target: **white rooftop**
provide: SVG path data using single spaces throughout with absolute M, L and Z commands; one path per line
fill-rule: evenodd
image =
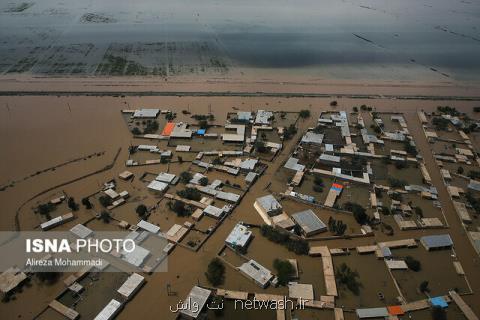
M 242 224 L 241 223 L 237 223 L 226 239 L 225 242 L 230 245 L 234 247 L 239 247 L 244 248 L 248 243 L 252 236 L 252 231 L 248 230 L 248 228 Z

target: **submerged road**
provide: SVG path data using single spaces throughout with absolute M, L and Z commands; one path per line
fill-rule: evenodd
M 464 96 L 450 95 L 446 96 L 438 95 L 406 95 L 384 94 L 339 93 L 322 93 L 300 92 L 268 92 L 218 91 L 0 91 L 0 96 L 114 96 L 167 96 L 190 97 L 264 97 L 287 98 L 338 98 L 361 99 L 385 99 L 408 100 L 454 101 L 480 101 L 480 96 Z

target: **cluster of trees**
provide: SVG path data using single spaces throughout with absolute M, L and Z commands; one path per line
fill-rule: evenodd
M 143 204 L 139 204 L 141 205 L 138 205 L 136 209 L 136 213 L 137 213 L 139 217 L 143 217 L 147 214 L 148 210 L 146 206 Z
M 319 193 L 323 192 L 324 183 L 322 177 L 319 175 L 315 175 L 314 178 L 314 182 L 313 189 L 315 192 L 319 192 Z
M 266 147 L 264 142 L 260 140 L 257 140 L 255 143 L 255 150 L 260 153 L 267 153 L 269 151 L 267 147 Z
M 480 214 L 480 199 L 473 194 L 473 193 L 469 191 L 466 195 L 466 199 L 468 202 L 473 208 L 477 214 Z
M 144 131 L 143 129 L 143 134 L 149 134 L 154 133 L 159 129 L 159 125 L 157 121 L 155 120 L 147 120 L 147 122 Z
M 176 113 L 170 111 L 166 113 L 165 118 L 166 120 L 171 121 L 175 119 L 176 117 Z
M 391 187 L 396 188 L 401 188 L 405 187 L 406 184 L 407 186 L 407 182 L 404 180 L 399 179 L 391 177 L 389 178 L 388 179 L 389 183 Z
M 344 263 L 342 263 L 336 270 L 335 275 L 336 279 L 340 285 L 344 286 L 349 290 L 356 295 L 360 294 L 360 289 L 363 285 L 358 281 L 359 276 L 358 272 L 353 270 L 348 266 Z
M 37 212 L 48 217 L 50 216 L 50 213 L 56 209 L 56 206 L 53 204 L 49 202 L 47 203 L 41 204 L 37 206 Z
M 300 117 L 302 118 L 306 118 L 310 117 L 311 113 L 310 110 L 309 110 L 303 109 L 305 110 L 301 110 L 299 114 Z
M 417 260 L 411 256 L 407 256 L 405 259 L 405 262 L 410 270 L 417 272 L 421 270 L 421 265 L 420 261 Z
M 470 176 L 470 178 L 475 180 L 480 179 L 480 171 L 473 170 L 469 171 L 468 176 L 469 178 Z
M 460 115 L 460 112 L 457 111 L 455 107 L 445 106 L 437 106 L 437 110 L 442 113 L 451 115 L 452 116 L 456 116 Z
M 177 191 L 177 195 L 183 198 L 189 199 L 190 200 L 199 201 L 201 198 L 201 194 L 197 189 L 188 187 L 183 190 L 181 190 Z
M 190 216 L 192 213 L 193 209 L 188 205 L 181 201 L 176 200 L 174 201 L 169 201 L 167 204 L 170 210 L 174 211 L 177 215 L 177 216 L 181 217 Z
M 73 197 L 69 197 L 67 203 L 68 207 L 73 211 L 77 211 L 79 209 L 79 205 L 76 203 L 74 198 Z
M 413 156 L 416 156 L 418 153 L 416 147 L 412 145 L 410 141 L 405 141 L 404 144 L 404 150 L 409 154 Z
M 293 265 L 287 260 L 275 259 L 273 265 L 277 273 L 278 280 L 278 284 L 284 286 L 288 284 L 288 283 L 292 278 L 295 271 Z
M 297 129 L 295 125 L 294 124 L 290 124 L 285 130 L 284 133 L 284 139 L 287 140 L 291 139 L 297 132 Z
M 225 267 L 219 258 L 215 258 L 210 261 L 210 262 L 208 266 L 207 271 L 205 275 L 207 279 L 213 286 L 217 286 L 223 283 L 225 278 Z
M 110 197 L 106 195 L 103 195 L 99 197 L 99 201 L 102 206 L 106 208 L 107 207 L 113 204 L 111 203 L 113 202 L 111 198 Z
M 201 177 L 203 178 L 199 179 L 199 183 L 201 186 L 205 186 L 208 185 L 209 181 L 210 180 L 206 177 Z
M 340 220 L 337 220 L 330 216 L 329 220 L 328 221 L 328 230 L 336 235 L 343 235 L 345 232 L 347 228 L 347 225 Z
M 193 177 L 193 176 L 190 172 L 186 171 L 184 171 L 180 174 L 179 178 L 180 176 L 180 181 L 185 184 L 189 183 L 189 182 Z
M 111 216 L 109 212 L 105 210 L 103 210 L 100 215 L 100 219 L 105 223 L 109 223 L 111 220 Z
M 360 205 L 356 203 L 352 202 L 349 201 L 344 204 L 344 209 L 348 211 L 352 212 L 355 219 L 359 224 L 364 224 L 368 222 L 368 215 L 366 214 L 366 210 Z
M 367 106 L 363 104 L 364 105 L 360 105 L 362 106 L 360 107 L 362 111 L 372 111 L 372 107 L 371 106 Z
M 308 242 L 302 239 L 292 239 L 289 235 L 282 232 L 268 225 L 264 224 L 261 228 L 261 234 L 268 239 L 273 242 L 284 245 L 288 250 L 300 255 L 304 255 L 308 254 L 310 248 Z
M 81 202 L 85 207 L 87 209 L 91 209 L 93 207 L 89 199 L 86 197 L 87 198 L 83 198 L 81 201 Z
M 435 126 L 436 130 L 442 131 L 446 131 L 450 122 L 449 120 L 442 117 L 434 117 L 432 120 L 432 124 Z

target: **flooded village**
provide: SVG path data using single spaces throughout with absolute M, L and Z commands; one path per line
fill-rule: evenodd
M 2 110 L 2 149 L 6 151 L 0 198 L 7 208 L 1 218 L 5 230 L 66 231 L 74 238 L 89 239 L 104 231 L 122 231 L 137 244 L 134 253 L 109 253 L 124 264 L 135 268 L 135 272 L 107 263 L 72 273 L 43 274 L 17 264 L 0 275 L 2 319 L 127 319 L 131 317 L 185 319 L 478 319 L 480 228 L 478 220 L 480 192 L 479 114 L 472 102 L 457 102 L 448 107 L 436 101 L 412 101 L 302 98 L 182 97 L 1 97 L 13 107 Z M 38 136 L 9 130 L 28 114 Z M 9 152 L 26 143 L 21 159 Z M 57 165 L 51 163 L 52 148 L 58 148 Z M 46 111 L 33 108 L 33 102 L 44 104 Z M 88 109 L 101 105 L 101 113 L 91 113 Z

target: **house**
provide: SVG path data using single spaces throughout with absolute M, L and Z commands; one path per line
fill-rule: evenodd
M 425 249 L 429 251 L 432 250 L 437 250 L 450 248 L 453 246 L 453 242 L 449 234 L 445 234 L 441 235 L 436 235 L 424 236 L 420 238 L 420 241 L 425 248 Z
M 168 188 L 168 184 L 155 180 L 151 182 L 150 183 L 147 187 L 149 189 L 156 192 L 163 192 Z
M 271 195 L 267 195 L 256 199 L 254 206 L 258 207 L 261 211 L 269 216 L 274 216 L 281 213 L 283 209 L 280 203 Z
M 145 282 L 145 278 L 137 273 L 132 273 L 117 291 L 126 301 L 130 300 L 141 287 L 144 283 Z
M 155 118 L 159 115 L 157 114 L 161 111 L 158 109 L 140 109 L 135 111 L 133 115 L 133 118 L 139 119 L 142 118 Z
M 204 308 L 211 294 L 211 290 L 205 289 L 198 286 L 194 286 L 185 300 L 185 304 L 180 312 L 184 316 L 189 319 L 197 319 Z
M 112 299 L 97 315 L 94 319 L 95 320 L 107 320 L 114 319 L 115 317 L 120 311 L 122 307 L 122 304 L 118 301 L 114 299 Z
M 305 134 L 301 139 L 301 143 L 305 144 L 316 145 L 320 146 L 322 143 L 324 136 L 324 134 L 314 133 L 316 132 L 310 131 L 306 133 Z
M 246 226 L 241 223 L 237 223 L 233 229 L 225 240 L 226 244 L 235 249 L 246 249 L 249 243 L 253 236 L 253 234 Z
M 324 222 L 319 219 L 318 216 L 311 210 L 309 209 L 304 211 L 298 212 L 292 215 L 293 220 L 301 229 L 302 234 L 306 237 L 309 237 L 318 233 L 322 232 L 327 231 L 327 227 Z
M 274 276 L 269 270 L 254 260 L 249 260 L 248 262 L 244 263 L 238 268 L 240 272 L 246 276 L 251 279 L 258 285 L 263 288 L 266 288 Z

